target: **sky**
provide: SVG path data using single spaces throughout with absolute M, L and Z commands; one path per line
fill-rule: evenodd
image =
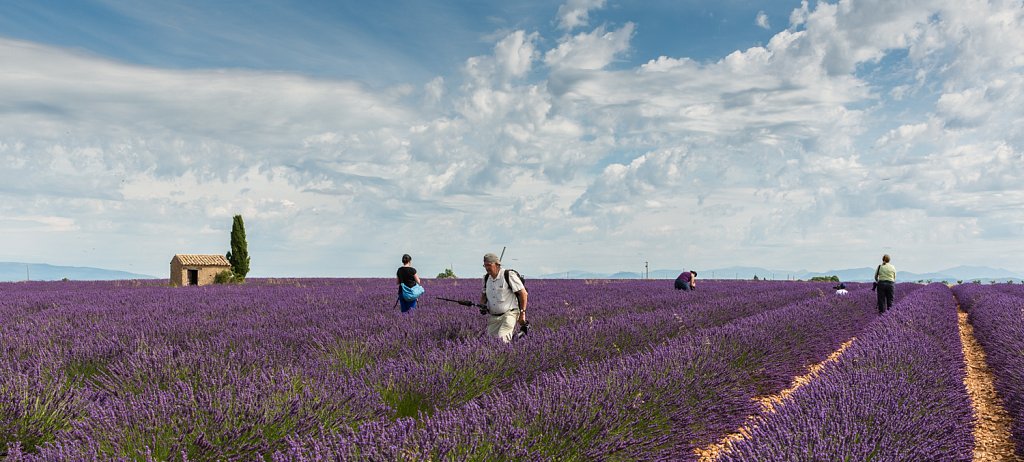
M 505 248 L 505 265 L 532 276 L 574 270 L 603 272 L 748 266 L 811 271 L 875 266 L 886 252 L 900 270 L 924 272 L 969 264 L 1024 271 L 1024 5 L 1021 0 L 699 1 L 695 0 L 441 1 L 238 1 L 0 0 L 0 260 L 98 267 L 165 277 L 174 253 L 226 253 L 234 214 L 244 218 L 253 277 L 391 277 L 406 252 L 424 277 L 450 268 L 463 277 L 482 275 L 481 256 Z

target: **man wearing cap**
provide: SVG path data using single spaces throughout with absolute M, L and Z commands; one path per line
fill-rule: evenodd
M 487 273 L 485 277 L 484 289 L 481 294 L 480 304 L 486 306 L 486 314 L 488 315 L 487 336 L 499 338 L 506 343 L 510 342 L 517 323 L 525 323 L 528 294 L 524 284 L 515 271 L 509 271 L 501 268 L 501 263 L 498 256 L 493 253 L 486 253 L 483 258 L 483 265 Z

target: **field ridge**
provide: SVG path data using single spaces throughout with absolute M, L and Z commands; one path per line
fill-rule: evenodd
M 758 422 L 760 417 L 775 412 L 775 407 L 801 387 L 809 383 L 818 376 L 825 366 L 838 360 L 846 349 L 851 346 L 856 339 L 855 335 L 845 342 L 824 360 L 808 366 L 808 372 L 793 379 L 791 386 L 773 395 L 757 398 L 761 406 L 759 412 L 748 416 L 743 426 L 736 431 L 727 435 L 717 443 L 705 448 L 700 448 L 695 451 L 699 458 L 699 462 L 713 462 L 717 460 L 720 453 L 736 442 L 748 438 Z
M 974 335 L 972 326 L 968 321 L 968 313 L 958 304 L 958 320 L 960 328 L 960 336 L 967 365 L 964 381 L 976 416 L 974 432 L 975 446 L 973 454 L 975 462 L 1002 461 L 1021 461 L 1021 458 L 1015 456 L 1015 445 L 1011 438 L 1011 429 L 1012 420 L 995 389 L 993 374 L 987 364 L 985 352 Z

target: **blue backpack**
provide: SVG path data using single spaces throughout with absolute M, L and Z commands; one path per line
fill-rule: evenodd
M 399 284 L 401 288 L 401 296 L 403 300 L 408 301 L 413 301 L 420 297 L 425 291 L 425 290 L 421 285 L 417 284 L 412 287 L 410 287 L 404 284 Z

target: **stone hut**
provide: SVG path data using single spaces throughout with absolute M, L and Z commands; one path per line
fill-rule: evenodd
M 207 285 L 213 283 L 216 275 L 223 271 L 232 269 L 230 263 L 224 255 L 177 254 L 170 261 L 170 278 L 171 284 L 176 286 L 195 285 Z

